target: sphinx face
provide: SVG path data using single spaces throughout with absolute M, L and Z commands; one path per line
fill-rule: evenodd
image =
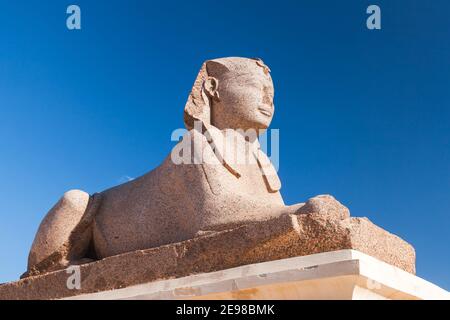
M 263 68 L 258 68 L 256 72 L 242 74 L 222 79 L 219 78 L 218 88 L 219 98 L 212 102 L 211 118 L 213 125 L 220 129 L 239 129 L 246 130 L 250 129 L 259 130 L 267 129 L 271 122 L 274 112 L 274 106 L 273 102 L 274 94 L 274 89 L 272 80 L 269 73 L 265 72 Z

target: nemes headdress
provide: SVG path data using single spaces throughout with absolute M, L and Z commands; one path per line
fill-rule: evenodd
M 233 159 L 228 159 L 229 154 L 222 152 L 221 142 L 223 138 L 219 130 L 212 126 L 211 122 L 210 101 L 204 90 L 204 84 L 206 79 L 211 76 L 217 78 L 219 82 L 243 75 L 250 74 L 255 74 L 262 71 L 269 77 L 270 70 L 261 59 L 255 58 L 246 58 L 233 57 L 229 58 L 222 58 L 206 61 L 202 66 L 190 94 L 184 110 L 184 120 L 186 128 L 190 130 L 194 128 L 194 123 L 199 120 L 202 124 L 202 130 L 206 130 L 209 136 L 208 141 L 214 145 L 216 155 L 223 165 L 233 174 L 237 177 L 241 177 L 238 169 L 234 164 Z M 263 174 L 267 187 L 270 192 L 277 192 L 281 187 L 281 183 L 275 170 L 269 159 L 259 148 L 259 143 L 258 148 L 254 150 L 254 154 Z

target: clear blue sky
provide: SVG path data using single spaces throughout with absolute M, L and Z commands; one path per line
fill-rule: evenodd
M 446 0 L 423 1 L 317 1 L 138 1 L 48 1 L 0 0 L 0 282 L 15 280 L 25 270 L 28 251 L 41 219 L 65 191 L 77 188 L 93 193 L 143 174 L 158 165 L 173 147 L 170 137 L 172 130 L 183 126 L 182 118 L 184 103 L 203 60 L 226 56 L 261 57 L 271 68 L 275 86 L 276 112 L 272 127 L 280 129 L 280 176 L 283 183 L 282 193 L 287 203 L 301 202 L 317 194 L 330 193 L 350 208 L 353 216 L 367 216 L 375 223 L 409 241 L 416 249 L 418 275 L 450 290 L 450 217 L 450 19 L 450 2 Z M 67 5 L 77 3 L 82 9 L 82 31 L 68 31 L 65 24 Z M 378 4 L 382 11 L 382 31 L 368 31 L 365 25 L 368 4 Z

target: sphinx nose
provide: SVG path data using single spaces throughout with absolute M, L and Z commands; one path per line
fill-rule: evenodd
M 264 104 L 268 105 L 273 106 L 273 95 L 269 87 L 265 87 L 263 91 L 264 91 L 263 98 L 263 104 Z

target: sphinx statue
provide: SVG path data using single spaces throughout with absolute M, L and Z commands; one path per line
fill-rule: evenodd
M 302 213 L 303 203 L 286 206 L 280 193 L 281 183 L 274 167 L 259 145 L 258 135 L 248 135 L 252 130 L 259 133 L 268 128 L 274 114 L 274 89 L 269 68 L 259 59 L 232 57 L 206 61 L 201 68 L 184 109 L 184 121 L 187 132 L 159 167 L 136 179 L 102 192 L 91 195 L 79 190 L 73 190 L 64 194 L 43 220 L 36 235 L 29 255 L 27 276 L 61 269 L 71 264 L 79 264 L 137 250 L 157 247 L 182 241 L 256 221 L 261 221 L 286 214 Z M 235 147 L 224 149 L 231 137 Z M 237 161 L 241 157 L 246 161 Z

